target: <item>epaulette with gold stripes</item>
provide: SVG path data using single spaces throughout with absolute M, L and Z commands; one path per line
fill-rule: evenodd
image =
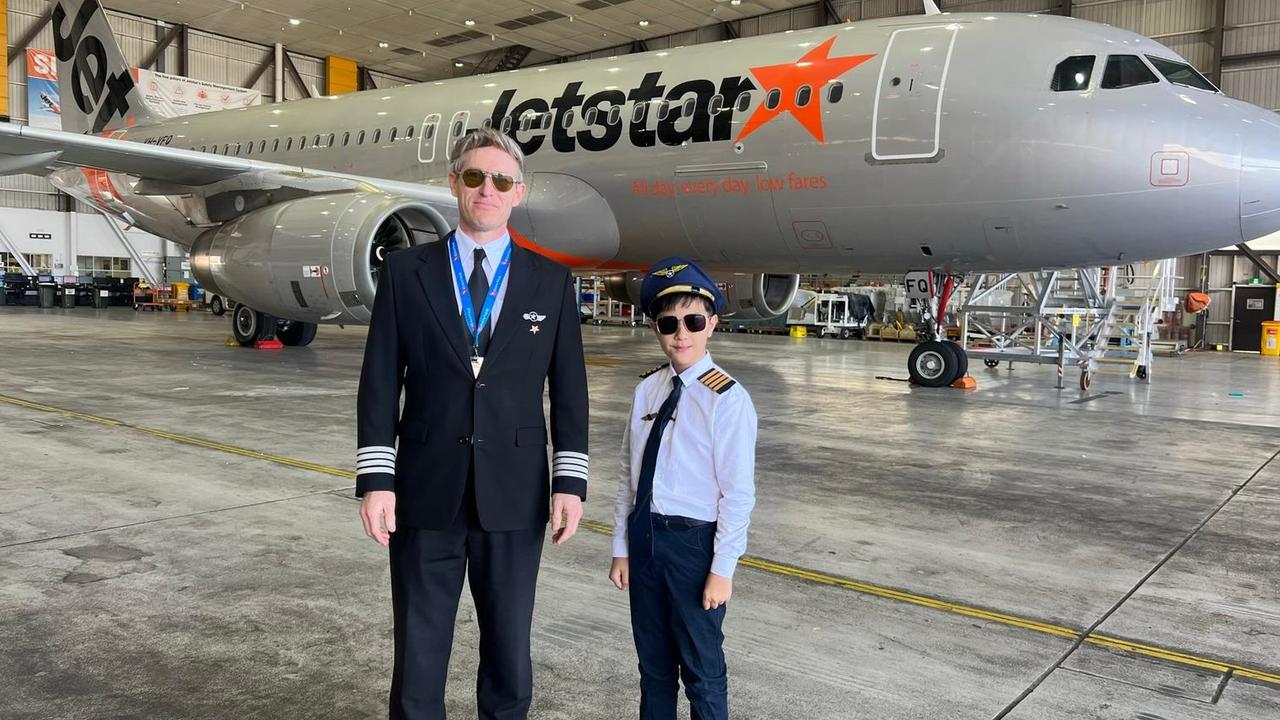
M 642 379 L 646 378 L 652 375 L 669 366 L 669 363 L 664 363 L 652 369 L 647 371 L 639 376 Z
M 736 384 L 736 381 L 723 372 L 715 368 L 713 368 L 699 376 L 698 380 L 712 390 L 719 394 L 723 394 Z

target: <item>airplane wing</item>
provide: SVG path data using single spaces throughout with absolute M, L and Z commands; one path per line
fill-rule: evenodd
M 10 124 L 0 124 L 0 175 L 43 174 L 68 166 L 91 168 L 135 176 L 142 180 L 133 190 L 140 194 L 164 194 L 209 196 L 230 190 L 294 190 L 299 195 L 360 190 L 380 190 L 456 211 L 456 202 L 445 185 L 427 185 L 316 170 L 303 167 L 193 151 L 179 148 Z

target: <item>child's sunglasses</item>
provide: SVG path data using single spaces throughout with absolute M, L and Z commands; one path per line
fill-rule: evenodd
M 656 318 L 655 322 L 658 332 L 663 335 L 674 335 L 678 330 L 681 319 L 679 316 L 669 315 Z M 704 314 L 692 313 L 683 316 L 684 327 L 691 333 L 701 332 L 706 328 L 708 317 Z
M 473 168 L 462 171 L 460 176 L 465 186 L 474 189 L 482 186 L 486 177 L 491 178 L 494 187 L 497 191 L 505 193 L 511 190 L 518 181 L 512 177 L 501 173 L 491 173 Z

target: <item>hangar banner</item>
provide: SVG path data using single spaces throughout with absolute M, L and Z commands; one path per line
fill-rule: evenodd
M 262 101 L 261 91 L 225 85 L 136 68 L 133 71 L 136 84 L 148 105 L 158 113 L 166 117 L 259 105 Z M 27 49 L 28 121 L 30 126 L 57 129 L 61 128 L 59 88 L 57 82 L 57 59 L 52 51 Z

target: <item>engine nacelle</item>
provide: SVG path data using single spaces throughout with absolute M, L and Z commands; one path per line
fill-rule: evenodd
M 368 323 L 371 314 L 379 270 L 388 253 L 444 237 L 451 229 L 441 214 L 432 207 L 410 199 L 369 192 L 313 196 L 272 205 L 248 213 L 202 235 L 191 248 L 192 274 L 205 288 L 277 317 L 310 322 L 345 323 Z
M 790 309 L 799 289 L 799 276 L 762 273 L 751 274 L 739 273 L 710 273 L 725 296 L 726 306 L 722 316 L 742 320 L 770 319 L 784 314 Z M 640 306 L 640 290 L 645 273 L 629 272 L 604 277 L 604 293 L 614 300 Z

